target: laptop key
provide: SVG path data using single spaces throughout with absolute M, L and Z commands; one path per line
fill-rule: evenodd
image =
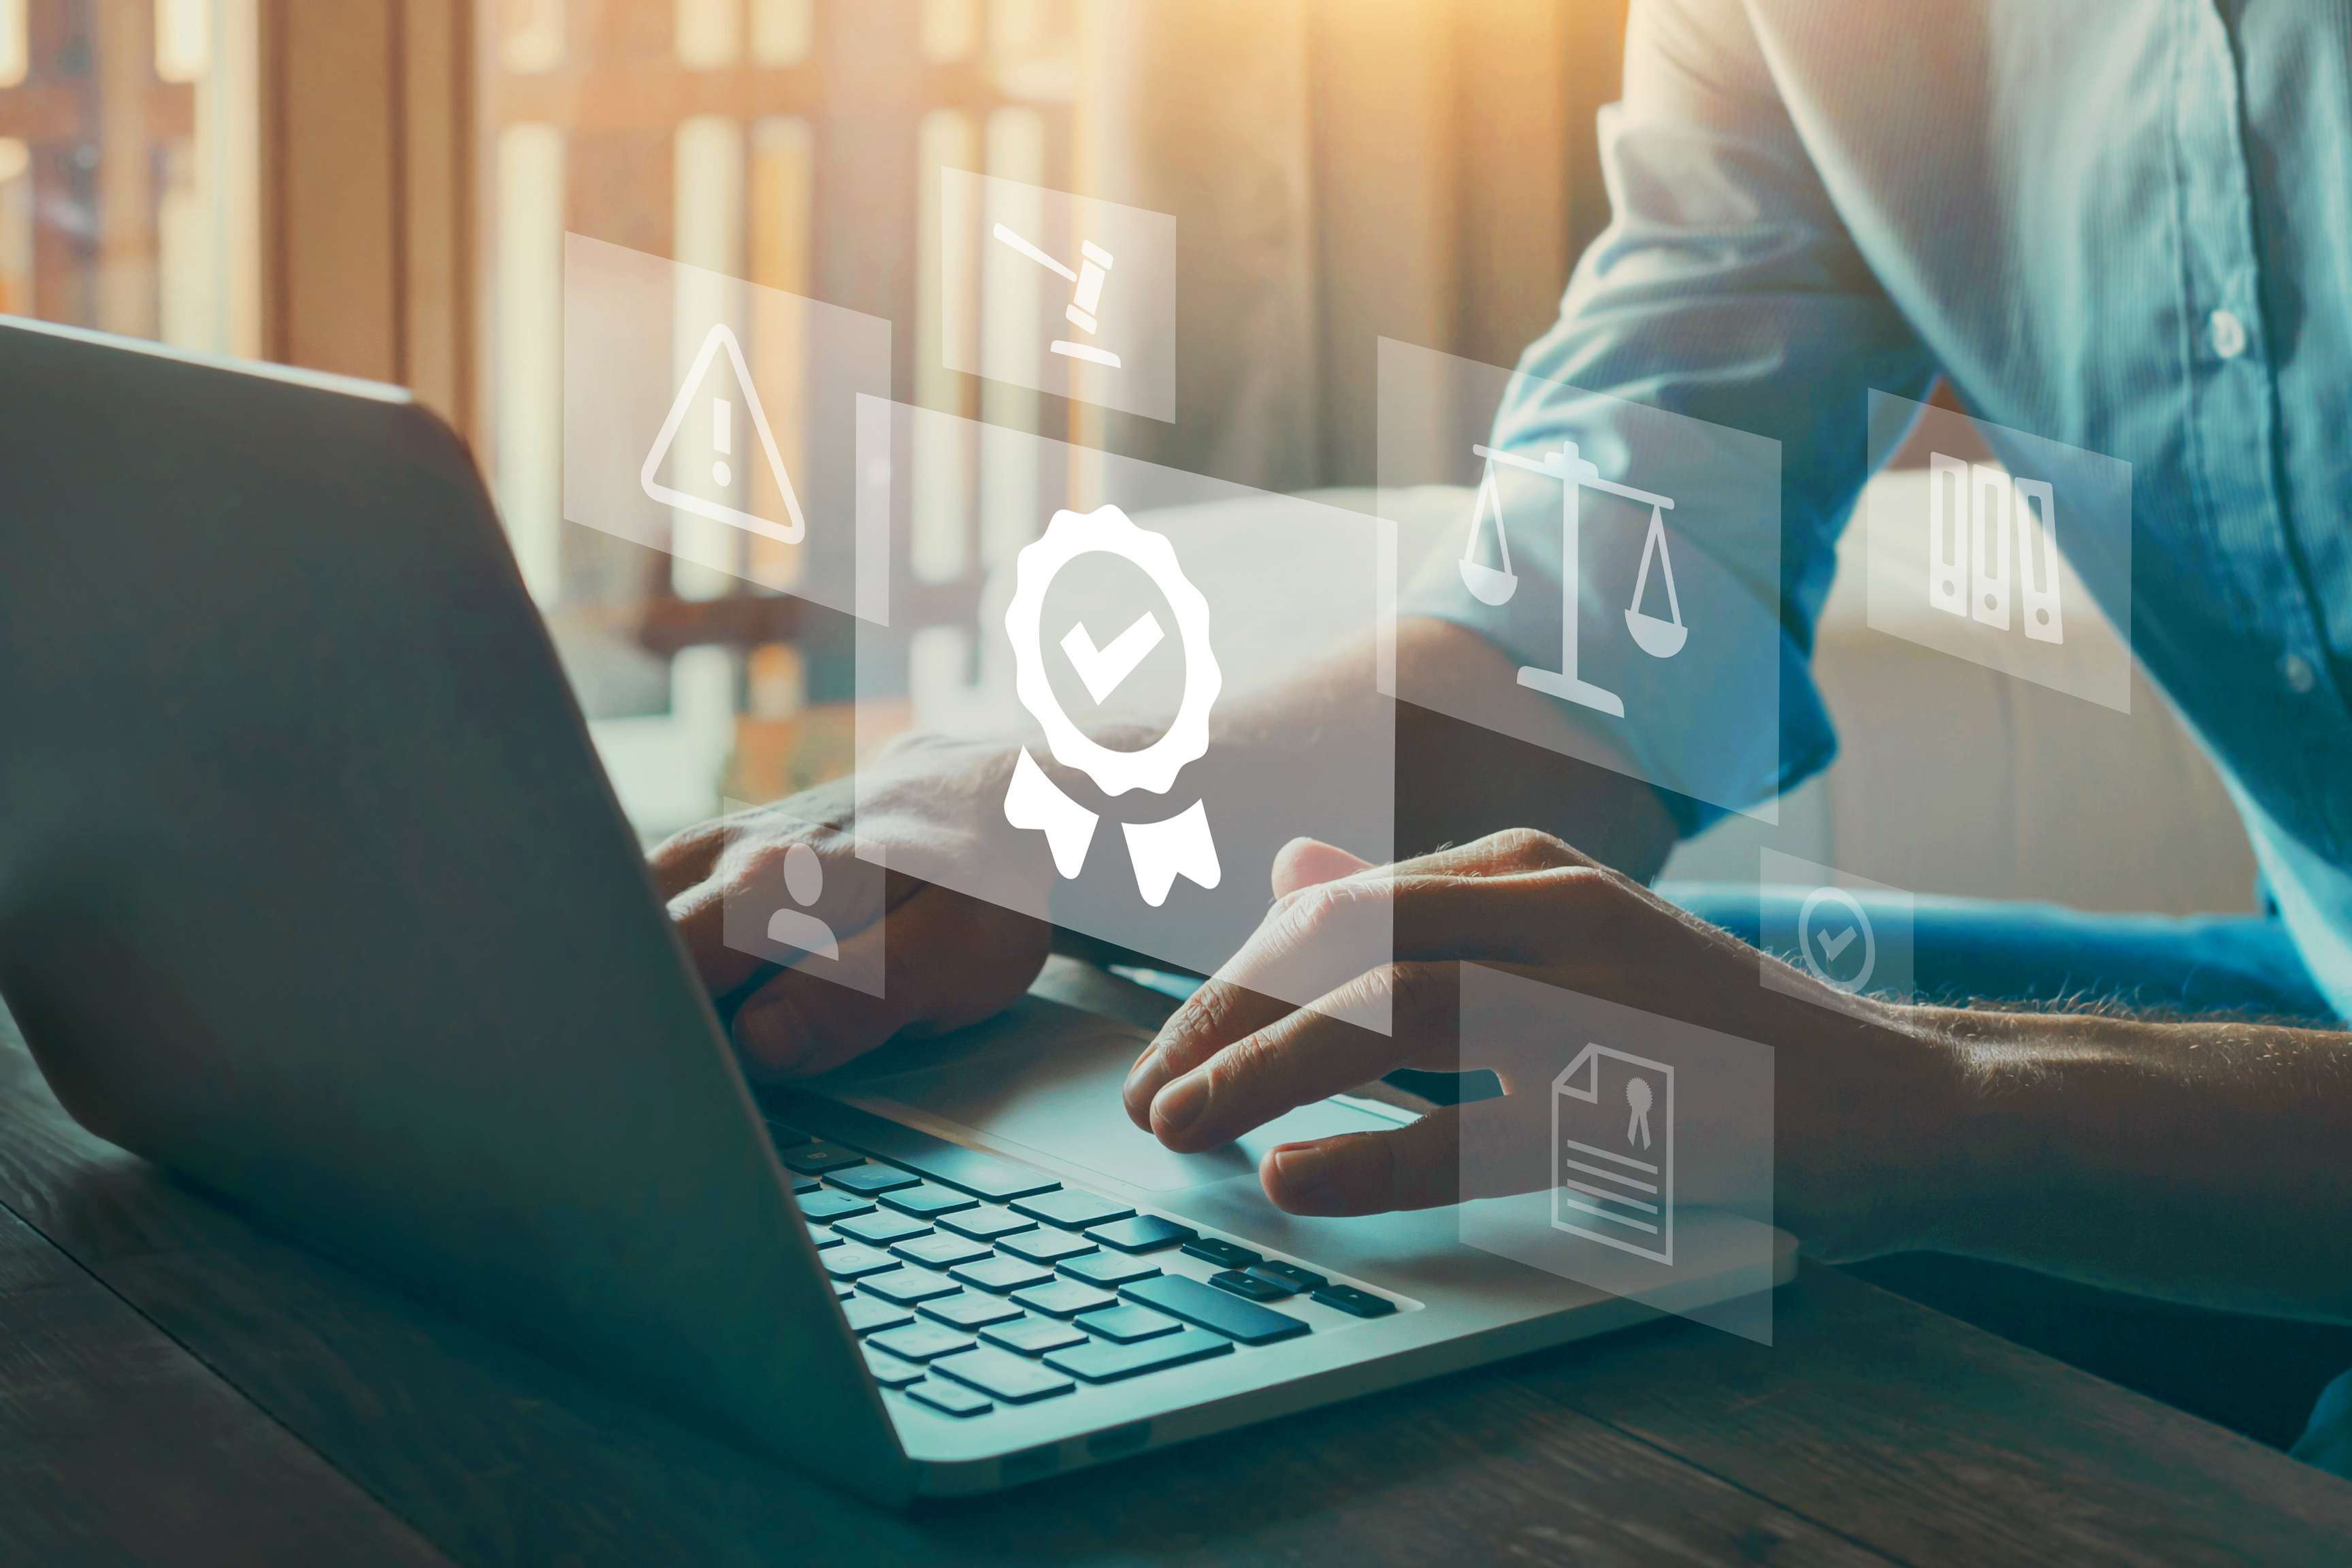
M 851 1111 L 860 1129 L 854 1140 L 877 1156 L 936 1181 L 997 1203 L 1057 1188 L 1060 1183 L 1030 1169 L 973 1151 L 909 1127 Z
M 1133 1343 L 1179 1331 L 1184 1326 L 1175 1319 L 1129 1302 L 1080 1315 L 1072 1321 L 1087 1332 L 1117 1343 Z
M 940 1227 L 978 1240 L 992 1242 L 1006 1235 L 1035 1228 L 1035 1221 L 998 1205 L 985 1205 L 974 1208 L 942 1214 L 938 1220 Z
M 1158 1266 L 1139 1258 L 1120 1255 L 1097 1252 L 1064 1260 L 1058 1267 L 1064 1275 L 1100 1288 L 1110 1289 L 1137 1279 L 1147 1278 L 1160 1272 Z
M 976 1207 L 976 1199 L 960 1193 L 928 1182 L 879 1194 L 882 1204 L 899 1212 L 928 1219 L 958 1210 Z
M 903 1305 L 911 1305 L 956 1291 L 960 1287 L 944 1276 L 921 1268 L 903 1267 L 861 1279 L 859 1282 L 861 1290 Z
M 822 1184 L 818 1177 L 794 1174 L 791 1179 L 793 1192 L 796 1195 L 818 1190 Z
M 967 1335 L 934 1322 L 918 1321 L 902 1327 L 877 1332 L 867 1342 L 877 1345 L 889 1353 L 908 1361 L 924 1362 L 971 1347 L 974 1342 Z
M 979 1331 L 982 1340 L 1024 1355 L 1036 1356 L 1053 1351 L 1087 1342 L 1087 1335 L 1068 1324 L 1047 1319 L 1026 1317 L 988 1327 Z
M 1008 1404 L 1024 1403 L 1071 1392 L 1076 1386 L 1072 1379 L 1000 1350 L 982 1346 L 931 1363 L 931 1372 L 961 1382 Z
M 1041 1230 L 1003 1237 L 998 1243 L 999 1250 L 1040 1264 L 1055 1264 L 1067 1258 L 1095 1252 L 1094 1244 L 1078 1237 L 1055 1231 Z
M 821 1190 L 797 1196 L 796 1201 L 803 1213 L 813 1222 L 825 1223 L 873 1211 L 875 1205 L 868 1200 L 845 1193 Z
M 1067 1319 L 1081 1313 L 1114 1304 L 1117 1298 L 1107 1292 L 1069 1280 L 1056 1280 L 1052 1283 L 1014 1292 L 1011 1300 L 1022 1306 L 1054 1318 Z
M 862 1335 L 913 1322 L 913 1315 L 908 1309 L 870 1295 L 857 1294 L 842 1301 L 844 1314 L 854 1333 Z
M 950 1277 L 967 1284 L 999 1295 L 1048 1282 L 1055 1277 L 1052 1269 L 1011 1257 L 992 1257 L 982 1260 L 950 1268 Z
M 1188 1329 L 1127 1346 L 1101 1340 L 1045 1354 L 1045 1364 L 1089 1383 L 1105 1383 L 1177 1366 L 1231 1352 L 1233 1341 L 1198 1329 Z
M 842 1245 L 845 1238 L 827 1230 L 818 1229 L 811 1232 L 813 1242 L 819 1250 Z
M 1189 1227 L 1154 1215 L 1139 1216 L 1089 1227 L 1084 1233 L 1089 1239 L 1126 1253 L 1142 1253 L 1157 1250 L 1194 1239 L 1198 1234 Z
M 788 1169 L 803 1175 L 821 1175 L 865 1163 L 865 1156 L 854 1151 L 819 1141 L 779 1152 L 779 1158 Z
M 1347 1285 L 1330 1285 L 1311 1294 L 1312 1300 L 1360 1318 L 1374 1318 L 1393 1314 L 1398 1309 L 1394 1301 Z
M 931 1227 L 924 1222 L 897 1213 L 876 1212 L 835 1221 L 835 1228 L 843 1235 L 871 1246 L 887 1247 L 894 1243 L 929 1234 Z
M 925 1315 L 960 1330 L 970 1331 L 1023 1316 L 1020 1309 L 1001 1299 L 972 1290 L 961 1290 L 921 1303 L 918 1310 Z
M 861 1347 L 868 1368 L 877 1380 L 887 1388 L 900 1388 L 919 1381 L 925 1375 L 923 1367 L 888 1354 L 867 1344 Z
M 1250 1248 L 1215 1237 L 1199 1237 L 1182 1246 L 1183 1254 L 1218 1265 L 1221 1268 L 1234 1270 L 1244 1269 L 1262 1261 L 1262 1255 Z
M 858 1279 L 900 1267 L 899 1260 L 885 1253 L 856 1242 L 845 1242 L 841 1246 L 820 1252 L 819 1259 L 826 1273 L 837 1279 Z
M 1302 1321 L 1240 1299 L 1188 1277 L 1164 1275 L 1122 1286 L 1120 1293 L 1130 1300 L 1249 1345 L 1264 1345 L 1310 1332 L 1310 1326 Z
M 1209 1282 L 1213 1286 L 1248 1300 L 1264 1302 L 1286 1300 L 1297 1293 L 1288 1286 L 1251 1272 L 1230 1268 L 1213 1276 Z
M 991 1249 L 986 1244 L 950 1235 L 931 1234 L 898 1243 L 889 1247 L 895 1255 L 912 1262 L 936 1268 L 945 1269 L 990 1257 Z
M 1085 1192 L 1067 1188 L 1020 1200 L 1012 1205 L 1015 1211 L 1066 1229 L 1077 1230 L 1132 1216 L 1136 1212 L 1132 1207 Z
M 877 1196 L 884 1193 L 915 1185 L 920 1182 L 920 1177 L 887 1165 L 866 1163 L 832 1173 L 826 1179 L 830 1185 L 866 1196 Z
M 1273 1260 L 1265 1260 L 1250 1267 L 1249 1272 L 1287 1285 L 1294 1292 L 1309 1292 L 1324 1289 L 1331 1283 L 1326 1276 L 1295 1264 Z
M 990 1412 L 993 1407 L 992 1401 L 956 1383 L 931 1379 L 907 1387 L 906 1392 L 913 1398 L 929 1406 L 955 1416 L 971 1416 Z
M 852 1282 L 845 1280 L 835 1280 L 831 1282 L 837 1300 L 848 1300 L 855 1294 L 855 1286 Z

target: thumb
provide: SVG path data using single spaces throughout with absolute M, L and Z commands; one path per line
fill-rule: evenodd
M 1275 856 L 1271 877 L 1273 895 L 1278 899 L 1302 889 L 1331 881 L 1370 868 L 1371 863 L 1335 846 L 1303 836 L 1290 841 Z

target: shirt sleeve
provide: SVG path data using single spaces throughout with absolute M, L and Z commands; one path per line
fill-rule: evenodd
M 1835 567 L 1834 546 L 1867 473 L 1867 390 L 1925 397 L 1935 363 L 1884 293 L 1835 204 L 1741 7 L 1729 0 L 1636 0 L 1630 17 L 1622 100 L 1601 111 L 1599 142 L 1613 220 L 1577 266 L 1556 324 L 1526 352 L 1496 420 L 1493 446 L 1534 456 L 1570 439 L 1606 473 L 1675 494 L 1671 473 L 1636 447 L 1628 403 L 1777 441 L 1779 496 L 1676 494 L 1679 520 L 1744 512 L 1751 527 L 1678 527 L 1673 555 L 1685 605 L 1736 595 L 1740 613 L 1778 623 L 1778 700 L 1758 700 L 1755 681 L 1722 683 L 1739 697 L 1694 701 L 1690 668 L 1638 659 L 1626 666 L 1624 721 L 1586 716 L 1656 785 L 1686 836 L 1732 807 L 1768 800 L 1826 765 L 1835 752 L 1834 731 L 1809 669 L 1814 630 Z M 1555 666 L 1560 656 L 1560 531 L 1531 518 L 1511 534 L 1522 590 L 1500 611 L 1473 600 L 1448 560 L 1435 559 L 1407 588 L 1402 611 L 1457 622 L 1528 665 Z M 1580 616 L 1591 627 L 1621 613 L 1580 574 Z M 1582 557 L 1597 547 L 1588 524 Z

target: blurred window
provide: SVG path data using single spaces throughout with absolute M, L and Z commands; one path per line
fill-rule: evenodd
M 255 0 L 0 0 L 0 311 L 162 340 L 193 349 L 252 355 L 260 350 Z
M 815 627 L 796 601 L 562 520 L 562 236 L 569 230 L 889 319 L 898 389 L 926 405 L 1035 428 L 1037 395 L 942 369 L 936 170 L 952 165 L 1069 189 L 1079 5 L 1074 0 L 930 0 L 887 7 L 835 0 L 482 0 L 483 456 L 527 580 L 548 614 L 625 806 L 649 835 L 716 811 L 722 797 L 765 800 L 847 771 L 854 733 L 847 629 Z M 981 561 L 971 507 L 940 509 L 946 532 L 914 544 L 928 574 L 958 576 Z M 956 478 L 977 495 L 986 475 Z

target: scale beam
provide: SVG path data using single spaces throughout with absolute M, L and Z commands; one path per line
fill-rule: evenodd
M 1474 455 L 1502 465 L 1562 480 L 1570 477 L 1567 466 L 1556 454 L 1538 460 L 1480 445 L 1473 445 Z M 1577 478 L 1576 482 L 1584 488 L 1596 489 L 1648 506 L 1667 510 L 1675 510 L 1675 501 L 1669 498 L 1592 476 Z

